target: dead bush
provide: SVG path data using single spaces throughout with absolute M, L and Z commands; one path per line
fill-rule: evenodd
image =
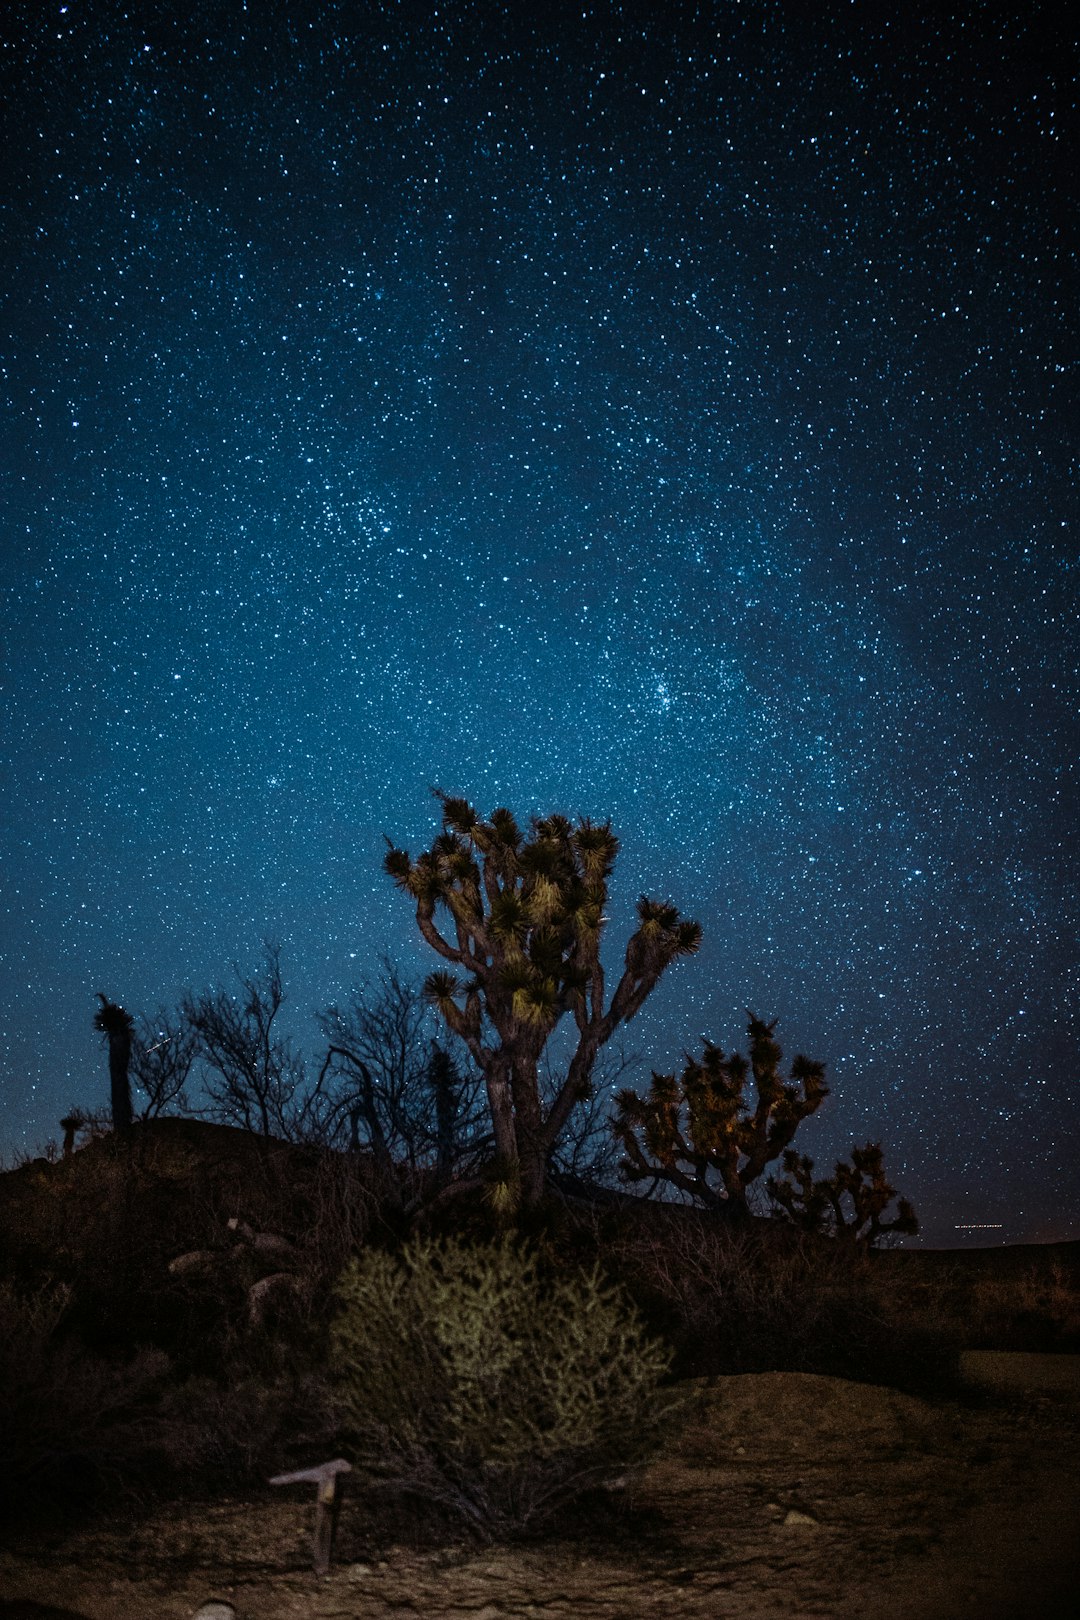
M 71 1292 L 62 1285 L 45 1285 L 26 1295 L 0 1284 L 0 1506 L 13 1521 L 48 1505 L 54 1512 L 82 1507 L 108 1491 L 134 1491 L 154 1473 L 160 1460 L 153 1405 L 168 1373 L 168 1359 L 159 1352 L 142 1351 L 118 1363 L 89 1353 L 63 1330 Z
M 1052 1352 L 1080 1350 L 1080 1286 L 1075 1275 L 1057 1260 L 1043 1265 L 1033 1261 L 1016 1275 L 978 1277 L 971 1285 L 968 1304 L 967 1337 L 972 1347 Z
M 767 1221 L 731 1224 L 682 1208 L 655 1212 L 648 1226 L 636 1225 L 611 1240 L 610 1263 L 654 1327 L 660 1328 L 676 1347 L 676 1372 L 684 1377 L 771 1370 L 807 1371 L 924 1388 L 955 1377 L 959 1347 L 944 1317 L 926 1302 L 917 1314 L 894 1275 L 881 1272 L 877 1255 L 854 1253 L 826 1238 Z

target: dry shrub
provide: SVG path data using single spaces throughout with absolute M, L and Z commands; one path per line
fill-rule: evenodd
M 661 1328 L 676 1347 L 676 1372 L 684 1377 L 772 1370 L 809 1371 L 924 1389 L 955 1381 L 959 1347 L 936 1303 L 926 1300 L 913 1312 L 913 1296 L 880 1268 L 880 1256 L 856 1253 L 826 1238 L 770 1222 L 725 1223 L 686 1208 L 657 1211 L 647 1228 L 639 1225 L 613 1240 L 611 1262 L 652 1325 Z
M 241 1488 L 291 1465 L 308 1465 L 313 1455 L 329 1452 L 335 1440 L 336 1412 L 327 1381 L 314 1373 L 303 1369 L 268 1375 L 243 1377 L 227 1382 L 197 1376 L 165 1390 L 157 1411 L 158 1438 L 172 1486 L 199 1489 Z
M 25 1295 L 4 1284 L 0 1286 L 0 1499 L 1 1517 L 20 1518 L 47 1505 L 55 1512 L 84 1506 L 109 1491 L 136 1489 L 158 1469 L 160 1452 L 153 1405 L 168 1372 L 167 1357 L 145 1350 L 119 1363 L 87 1353 L 82 1345 L 63 1331 L 71 1293 L 64 1285 L 45 1285 Z
M 519 1532 L 544 1520 L 569 1500 L 637 1461 L 655 1444 L 676 1403 L 659 1392 L 671 1358 L 666 1347 L 646 1335 L 632 1306 L 597 1273 L 544 1275 L 537 1258 L 509 1239 L 473 1245 L 419 1238 L 396 1257 L 372 1251 L 347 1268 L 339 1288 L 342 1311 L 332 1330 L 332 1350 L 344 1420 L 363 1476 L 443 1508 L 482 1540 Z
M 87 1508 L 122 1493 L 144 1496 L 194 1485 L 235 1484 L 331 1441 L 334 1435 L 324 1374 L 330 1293 L 346 1260 L 366 1236 L 374 1212 L 365 1163 L 357 1157 L 250 1142 L 239 1133 L 175 1119 L 135 1127 L 131 1144 L 97 1141 L 57 1166 L 29 1166 L 0 1185 L 0 1474 L 0 1508 Z M 196 1266 L 171 1270 L 171 1261 L 196 1254 Z
M 246 1138 L 243 1133 L 188 1120 L 163 1119 L 136 1126 L 125 1148 L 110 1139 L 91 1144 L 64 1162 L 0 1178 L 0 1272 L 29 1294 L 46 1274 L 70 1285 L 65 1331 L 112 1360 L 130 1357 L 141 1344 L 166 1351 L 180 1375 L 233 1378 L 240 1367 L 274 1365 L 282 1350 L 324 1358 L 329 1295 L 349 1256 L 363 1244 L 378 1213 L 363 1157 Z M 258 1310 L 251 1291 L 273 1272 L 293 1276 Z M 198 1273 L 173 1271 L 173 1262 L 197 1252 L 211 1259 Z
M 1048 1264 L 1033 1261 L 1015 1275 L 977 1277 L 970 1286 L 966 1337 L 972 1348 L 990 1348 L 1032 1351 L 1075 1351 L 1080 1349 L 1080 1279 L 1056 1259 Z
M 121 1360 L 96 1355 L 68 1330 L 69 1288 L 50 1284 L 26 1296 L 0 1284 L 0 1519 L 22 1520 L 39 1512 L 71 1514 L 128 1497 L 140 1501 L 167 1491 L 242 1485 L 279 1468 L 293 1456 L 303 1462 L 333 1442 L 336 1416 L 326 1378 L 302 1366 L 229 1378 L 191 1377 L 175 1383 L 167 1356 L 147 1349 Z

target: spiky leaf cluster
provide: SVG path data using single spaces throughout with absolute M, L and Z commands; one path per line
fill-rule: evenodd
M 709 1207 L 745 1212 L 748 1189 L 789 1145 L 803 1119 L 815 1111 L 828 1093 L 822 1064 L 797 1055 L 786 1078 L 781 1074 L 782 1052 L 773 1035 L 774 1026 L 748 1014 L 749 1060 L 737 1052 L 727 1056 L 718 1045 L 706 1041 L 701 1060 L 688 1056 L 681 1076 L 654 1074 L 647 1095 L 625 1090 L 618 1096 L 615 1129 L 626 1153 L 621 1169 L 629 1181 L 665 1181 Z M 747 1081 L 753 1076 L 755 1097 L 747 1098 Z
M 870 1249 L 888 1235 L 914 1235 L 919 1229 L 913 1206 L 888 1183 L 884 1170 L 882 1148 L 876 1143 L 852 1149 L 851 1162 L 838 1161 L 833 1177 L 813 1179 L 813 1160 L 789 1150 L 783 1154 L 783 1177 L 769 1178 L 768 1189 L 776 1211 L 806 1230 L 827 1231 L 849 1244 Z M 895 1214 L 889 1219 L 884 1218 L 892 1199 L 897 1199 Z
M 469 969 L 480 980 L 493 1019 L 549 1031 L 564 1012 L 582 1008 L 592 979 L 606 917 L 603 912 L 619 843 L 608 825 L 582 820 L 575 826 L 558 814 L 533 821 L 526 837 L 509 811 L 499 808 L 485 823 L 466 801 L 440 794 L 444 827 L 430 849 L 412 860 L 404 850 L 389 849 L 385 867 L 396 883 L 416 900 L 420 928 L 441 954 Z M 648 939 L 636 948 L 642 974 L 697 944 L 692 925 L 682 924 L 674 910 L 643 901 Z M 470 985 L 441 973 L 428 979 L 428 994 L 458 1035 L 479 1034 L 479 1002 L 470 1000 Z
M 93 1024 L 94 1029 L 111 1040 L 130 1040 L 135 1020 L 124 1008 L 108 999 L 104 994 L 99 992 L 98 996 L 101 1006 L 94 1015 Z

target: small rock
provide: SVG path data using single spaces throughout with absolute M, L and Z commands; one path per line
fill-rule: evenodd
M 236 1620 L 236 1611 L 232 1604 L 222 1600 L 212 1599 L 201 1605 L 194 1613 L 193 1620 Z
M 788 1509 L 783 1521 L 783 1527 L 810 1526 L 816 1526 L 817 1522 L 813 1517 L 797 1509 Z
M 248 1317 L 252 1326 L 259 1327 L 263 1325 L 269 1310 L 275 1304 L 282 1304 L 289 1296 L 298 1297 L 299 1287 L 297 1278 L 292 1273 L 276 1272 L 260 1279 L 248 1289 Z
M 213 1267 L 217 1258 L 213 1251 L 198 1250 L 179 1255 L 169 1262 L 168 1271 L 174 1275 L 196 1274 L 208 1271 Z
M 290 1256 L 295 1255 L 296 1251 L 294 1244 L 287 1239 L 277 1234 L 264 1232 L 252 1232 L 249 1242 L 259 1252 L 284 1256 Z

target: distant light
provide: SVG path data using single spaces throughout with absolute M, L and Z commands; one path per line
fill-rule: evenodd
M 1003 1223 L 957 1223 L 954 1229 L 959 1230 L 976 1230 L 1001 1229 Z

